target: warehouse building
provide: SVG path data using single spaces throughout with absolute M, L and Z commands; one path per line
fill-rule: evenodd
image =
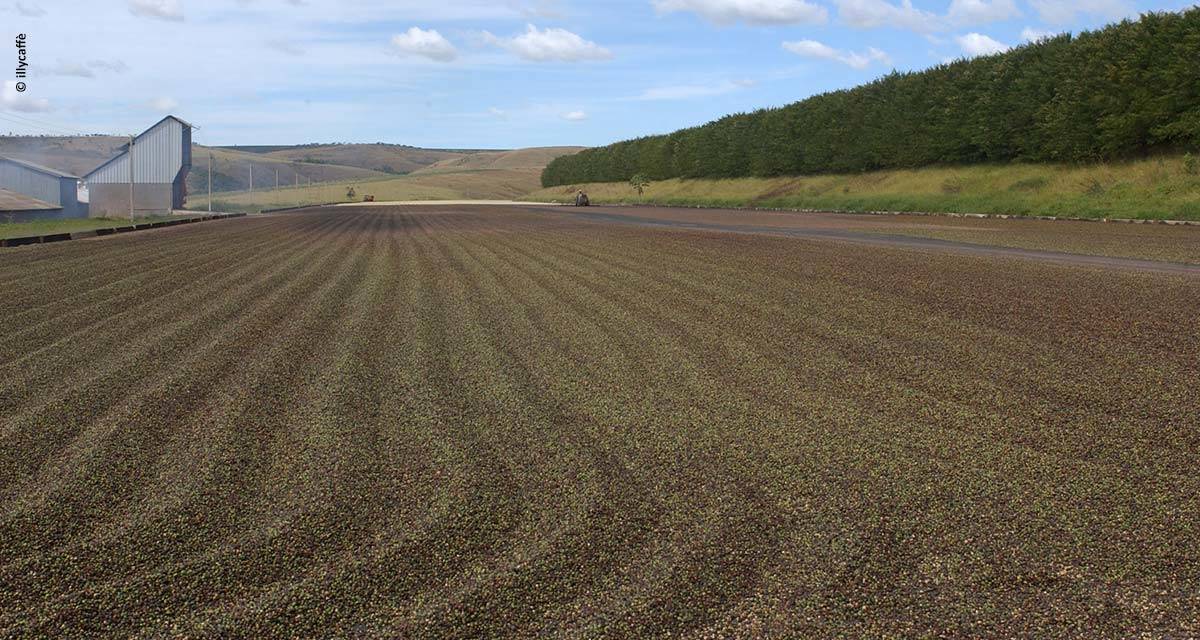
M 186 179 L 191 166 L 192 125 L 174 116 L 168 116 L 134 138 L 131 151 L 130 145 L 123 145 L 120 153 L 84 176 L 89 198 L 90 215 L 94 217 L 116 217 L 130 215 L 132 182 L 132 208 L 137 215 L 163 213 L 182 208 L 186 200 Z M 131 172 L 130 155 L 133 159 Z
M 79 200 L 80 178 L 60 171 L 33 163 L 8 157 L 0 157 L 0 214 L 13 221 L 64 218 L 82 218 L 88 216 L 88 204 Z

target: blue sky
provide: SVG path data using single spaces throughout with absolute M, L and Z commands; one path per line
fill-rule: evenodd
M 15 91 L 15 49 L 9 44 L 0 99 L 0 133 L 137 132 L 168 112 L 197 123 L 196 141 L 207 144 L 283 144 L 338 141 L 398 143 L 429 147 L 507 148 L 567 144 L 593 145 L 700 124 L 729 113 L 789 103 L 819 92 L 861 84 L 893 69 L 916 70 L 959 57 L 986 54 L 1049 33 L 1086 30 L 1149 10 L 1181 10 L 1195 3 L 1122 0 L 667 0 L 446 0 L 434 2 L 407 0 L 112 0 L 106 1 L 0 0 L 0 23 L 7 38 L 26 32 L 31 68 L 24 93 Z

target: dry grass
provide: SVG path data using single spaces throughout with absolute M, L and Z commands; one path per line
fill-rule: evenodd
M 0 136 L 0 155 L 14 157 L 57 169 L 80 177 L 118 153 L 121 146 L 128 142 L 128 136 Z
M 418 170 L 417 173 L 432 173 L 437 172 L 488 169 L 511 169 L 534 168 L 540 170 L 556 158 L 578 152 L 585 147 L 535 147 L 510 151 L 473 153 L 459 158 L 447 159 Z
M 377 201 L 450 200 L 505 200 L 516 199 L 537 186 L 540 176 L 540 168 L 516 169 L 443 171 L 388 178 L 358 181 L 353 180 L 295 188 L 291 187 L 257 191 L 253 193 L 214 194 L 214 210 L 254 212 L 264 209 L 304 205 L 361 201 L 364 195 L 373 195 Z M 207 205 L 205 197 L 190 197 L 187 207 L 194 209 L 204 209 Z M 347 186 L 355 186 L 355 198 L 347 197 Z
M 1101 218 L 1200 219 L 1200 178 L 1185 171 L 1182 156 L 1166 156 L 1135 161 L 1089 165 L 1043 165 L 1021 164 L 941 167 L 856 174 L 729 180 L 672 180 L 653 182 L 647 189 L 643 201 L 656 204 L 804 208 L 857 211 L 877 210 L 1009 214 Z M 558 186 L 538 191 L 526 197 L 538 201 L 566 201 L 582 186 L 595 203 L 638 203 L 638 195 L 625 183 Z
M 439 162 L 462 157 L 467 154 L 460 152 L 417 148 L 390 144 L 334 144 L 321 146 L 301 146 L 269 152 L 263 155 L 273 159 L 287 161 L 305 161 L 314 160 L 321 163 L 356 167 L 377 171 L 392 173 L 409 173 Z
M 254 187 L 256 191 L 274 188 L 277 173 L 280 184 L 284 186 L 295 184 L 356 181 L 361 180 L 384 179 L 388 174 L 353 166 L 291 162 L 268 155 L 216 148 L 194 146 L 193 151 L 193 164 L 188 177 L 189 204 L 207 203 L 209 153 L 213 156 L 213 180 L 214 200 L 248 189 L 250 185 L 250 166 L 254 168 Z
M 1190 279 L 743 235 L 606 226 L 514 209 L 462 211 L 372 208 L 256 218 L 0 253 L 1 333 L 0 354 L 0 636 L 86 636 L 687 637 L 1189 637 L 1200 634 L 1200 480 L 1195 473 L 1200 282 Z

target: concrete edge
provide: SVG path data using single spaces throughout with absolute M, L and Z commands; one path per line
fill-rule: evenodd
M 308 209 L 336 206 L 341 203 L 335 202 L 328 203 L 305 205 L 267 209 L 263 209 L 258 212 L 264 214 L 269 213 L 276 213 L 294 211 L 298 211 Z
M 0 239 L 0 247 L 14 247 L 35 244 L 41 244 L 97 237 L 166 227 L 199 222 L 229 218 L 244 217 L 245 213 L 223 213 L 221 214 L 210 214 L 174 220 L 135 224 L 116 227 L 107 227 L 81 231 L 46 234 Z
M 386 206 L 464 206 L 468 205 L 481 206 L 564 206 L 559 203 L 549 202 L 518 201 L 504 200 L 416 200 L 414 201 L 382 201 L 360 202 L 333 202 L 267 209 L 262 209 L 260 213 L 265 214 L 298 211 L 310 209 L 334 207 L 363 207 Z
M 341 203 L 330 206 L 343 207 L 401 206 L 566 206 L 560 203 L 550 202 L 542 202 L 510 200 L 484 199 L 480 200 L 460 199 L 452 200 L 412 200 L 390 201 L 354 202 Z

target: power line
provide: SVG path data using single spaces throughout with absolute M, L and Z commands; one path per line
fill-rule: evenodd
M 0 112 L 0 118 L 13 124 L 17 124 L 24 127 L 37 129 L 46 132 L 54 133 L 60 135 L 83 135 L 79 130 L 73 130 L 48 122 L 9 112 Z
M 31 132 L 23 135 L 72 136 L 76 133 L 63 130 L 55 129 L 19 120 L 11 119 L 0 116 L 0 120 L 10 125 L 14 125 L 22 131 Z

